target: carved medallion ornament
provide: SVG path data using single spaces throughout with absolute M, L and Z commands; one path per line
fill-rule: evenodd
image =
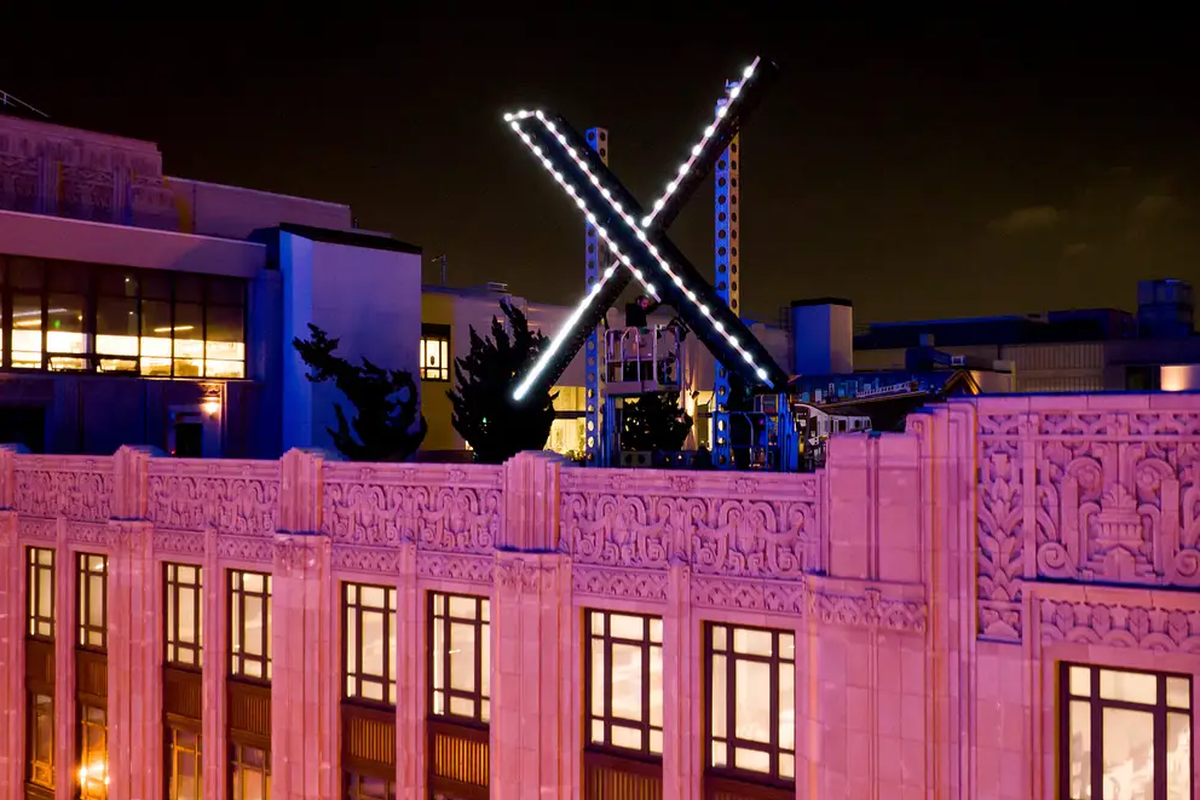
M 198 531 L 214 528 L 219 532 L 247 536 L 273 536 L 278 527 L 278 507 L 280 495 L 279 466 L 277 462 L 153 459 L 150 465 L 147 517 L 159 528 Z
M 352 464 L 332 463 L 324 466 L 323 529 L 336 541 L 372 545 L 390 545 L 413 541 L 422 549 L 490 555 L 499 530 L 502 507 L 501 468 L 487 465 L 377 465 L 367 468 Z
M 1017 642 L 1022 634 L 1020 603 L 1023 581 L 1039 579 L 1187 588 L 1200 588 L 1200 413 L 1133 410 L 1084 413 L 1073 411 L 1020 414 L 980 414 L 978 511 L 980 635 Z

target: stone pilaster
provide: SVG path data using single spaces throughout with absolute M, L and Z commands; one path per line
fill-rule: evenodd
M 688 800 L 702 796 L 703 757 L 697 745 L 703 729 L 703 704 L 694 702 L 692 698 L 702 697 L 702 631 L 693 619 L 690 597 L 690 568 L 684 563 L 673 563 L 668 569 L 667 604 L 663 617 L 663 714 L 664 722 L 663 771 L 663 800 Z
M 22 787 L 24 776 L 24 710 L 25 702 L 24 679 L 25 672 L 24 657 L 24 559 L 18 540 L 18 514 L 9 508 L 0 508 L 0 800 L 17 800 L 23 796 Z M 0 449 L 0 471 L 5 469 L 4 461 L 11 461 L 11 454 Z
M 216 530 L 209 529 L 205 534 L 205 555 L 203 565 L 202 611 L 202 694 L 203 702 L 202 725 L 202 768 L 204 796 L 210 800 L 225 800 L 227 793 L 227 731 L 226 676 L 229 670 L 226 579 L 220 565 Z
M 142 520 L 112 520 L 109 524 L 108 624 L 108 745 L 109 797 L 113 800 L 160 800 L 163 794 L 162 677 L 162 592 L 153 552 L 153 530 L 150 522 Z
M 427 771 L 425 767 L 425 750 L 426 688 L 425 662 L 427 651 L 427 620 L 423 594 L 418 586 L 416 571 L 417 547 L 412 543 L 401 544 L 397 601 L 397 703 L 396 732 L 397 800 L 425 800 L 427 796 Z
M 69 543 L 65 521 L 60 518 L 57 524 L 55 566 L 55 649 L 54 689 L 55 733 L 55 800 L 74 800 L 78 791 L 76 741 L 76 690 L 75 645 L 77 634 L 75 604 L 76 569 L 74 552 Z
M 271 634 L 273 654 L 271 747 L 272 800 L 333 800 L 339 796 L 338 713 L 340 662 L 337 636 L 339 611 L 332 571 L 332 549 L 329 537 L 321 533 L 321 474 L 323 462 L 321 455 L 292 449 L 281 460 L 280 531 L 275 535 Z
M 573 764 L 580 754 L 563 745 L 571 740 L 572 709 L 578 688 L 573 676 L 575 651 L 572 637 L 571 572 L 569 557 L 556 554 L 497 552 L 495 566 L 495 584 L 492 603 L 493 709 L 490 730 L 491 765 L 491 797 L 495 800 L 571 800 Z

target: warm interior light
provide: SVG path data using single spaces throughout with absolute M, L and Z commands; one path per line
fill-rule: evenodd
M 195 326 L 191 325 L 180 325 L 175 327 L 169 326 L 157 327 L 152 330 L 156 333 L 168 333 L 174 331 L 190 331 L 195 329 Z

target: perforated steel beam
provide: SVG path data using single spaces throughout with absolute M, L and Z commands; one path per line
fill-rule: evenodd
M 585 457 L 587 463 L 606 465 L 607 457 L 603 428 L 604 420 L 603 405 L 605 357 L 603 326 L 597 325 L 592 327 L 585 343 Z M 603 270 L 610 262 L 606 244 L 597 234 L 595 225 L 587 223 L 585 233 L 585 290 L 590 293 L 600 279 Z M 588 144 L 604 164 L 608 165 L 608 132 L 606 128 L 589 128 L 585 134 Z

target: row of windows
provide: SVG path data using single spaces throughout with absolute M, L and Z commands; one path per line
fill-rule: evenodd
M 0 256 L 0 328 L 3 332 L 3 364 L 4 368 L 138 374 L 155 377 L 245 378 L 246 281 L 236 278 Z
M 448 382 L 451 377 L 450 336 L 451 330 L 449 325 L 423 324 L 419 350 L 420 374 L 422 381 L 441 382 Z
M 1104 796 L 1170 800 L 1192 796 L 1192 681 L 1190 677 L 1064 664 L 1061 685 L 1062 795 L 1073 800 Z M 706 763 L 710 766 L 786 783 L 795 780 L 795 641 L 793 632 L 709 623 L 705 635 Z M 661 757 L 663 745 L 663 621 L 659 617 L 593 610 L 585 612 L 584 704 L 587 745 L 648 758 Z M 431 715 L 486 725 L 490 718 L 490 601 L 484 597 L 429 593 L 429 694 Z M 345 698 L 391 705 L 396 703 L 397 589 L 347 582 L 343 585 Z M 252 678 L 270 679 L 271 575 L 230 570 L 231 674 Z M 166 563 L 166 661 L 189 668 L 201 666 L 201 567 Z M 79 553 L 79 646 L 90 648 L 105 646 L 105 556 Z M 48 638 L 54 629 L 54 550 L 29 549 L 28 636 Z M 36 693 L 30 700 L 30 781 L 52 780 L 53 699 Z M 169 733 L 180 797 L 199 796 L 199 734 Z M 265 797 L 266 754 L 251 747 L 232 761 L 245 784 L 238 797 Z M 349 796 L 382 797 L 395 789 L 358 776 L 346 788 Z M 103 719 L 80 718 L 85 751 L 103 726 Z

